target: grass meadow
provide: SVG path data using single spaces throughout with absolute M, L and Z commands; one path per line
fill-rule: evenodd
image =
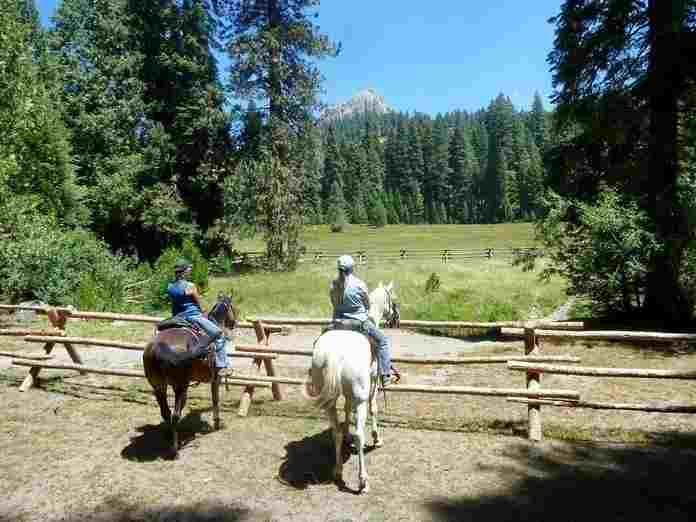
M 320 250 L 333 252 L 345 250 L 352 251 L 362 250 L 367 251 L 397 251 L 401 249 L 415 250 L 444 249 L 472 249 L 499 248 L 509 246 L 534 246 L 533 225 L 529 223 L 506 223 L 502 224 L 468 225 L 390 225 L 380 228 L 375 228 L 364 225 L 349 225 L 342 233 L 331 233 L 328 225 L 311 225 L 304 228 L 301 238 L 303 245 L 310 251 Z M 244 252 L 259 252 L 264 250 L 263 238 L 259 235 L 251 239 L 241 240 L 235 245 L 238 250 Z
M 435 253 L 431 259 L 383 260 L 373 258 L 367 264 L 356 267 L 356 273 L 372 289 L 380 282 L 395 281 L 395 296 L 400 305 L 402 319 L 496 321 L 501 320 L 518 320 L 544 317 L 566 300 L 564 283 L 559 278 L 543 284 L 535 272 L 526 273 L 510 264 L 510 259 L 497 257 L 466 260 L 459 259 L 445 264 Z M 503 224 L 499 225 L 451 225 L 389 226 L 376 230 L 365 226 L 351 226 L 345 233 L 331 233 L 326 226 L 308 227 L 302 239 L 307 250 L 321 250 L 333 252 L 380 252 L 400 250 L 477 249 L 532 245 L 532 226 L 528 224 Z M 317 317 L 330 315 L 328 290 L 331 279 L 335 276 L 335 258 L 329 257 L 318 262 L 306 259 L 295 272 L 285 273 L 249 272 L 232 276 L 213 279 L 207 299 L 211 299 L 221 290 L 234 292 L 244 316 L 261 315 Z M 426 293 L 426 282 L 433 272 L 440 279 L 439 291 Z M 259 251 L 262 247 L 261 243 L 246 242 L 238 247 L 243 251 Z

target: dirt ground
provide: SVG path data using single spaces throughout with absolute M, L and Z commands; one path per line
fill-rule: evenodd
M 240 388 L 231 388 L 224 393 L 222 431 L 212 431 L 206 386 L 193 388 L 183 424 L 183 447 L 178 460 L 166 459 L 166 437 L 155 402 L 144 380 L 44 371 L 40 388 L 24 393 L 17 391 L 27 369 L 7 366 L 9 359 L 0 358 L 0 521 L 308 521 L 625 520 L 655 516 L 665 520 L 689 520 L 696 516 L 696 497 L 691 480 L 696 458 L 696 421 L 694 416 L 543 408 L 545 442 L 533 444 L 526 440 L 526 407 L 498 398 L 391 394 L 383 416 L 385 446 L 367 453 L 371 490 L 368 495 L 357 495 L 357 457 L 348 455 L 344 469 L 345 489 L 330 482 L 333 451 L 325 417 L 304 403 L 297 388 L 287 388 L 288 400 L 275 403 L 268 390 L 259 391 L 246 419 L 236 417 Z M 696 402 L 696 390 L 688 382 L 627 379 L 598 379 L 562 376 L 544 376 L 543 387 L 578 389 L 585 398 L 631 402 L 659 399 Z M 689 351 L 595 344 L 542 347 L 546 353 L 580 355 L 583 365 L 658 368 L 684 368 L 696 366 L 696 355 Z M 448 368 L 403 366 L 404 380 L 411 383 L 522 387 L 525 376 L 491 364 Z M 487 338 L 461 340 L 390 331 L 396 355 L 521 353 L 520 342 L 499 343 Z M 139 368 L 140 353 L 98 348 L 79 347 L 86 365 Z M 309 348 L 317 330 L 299 329 L 291 335 L 273 337 L 273 345 Z M 277 370 L 281 375 L 304 376 L 308 361 L 299 357 L 284 357 Z M 21 342 L 2 338 L 3 350 L 27 350 Z M 249 361 L 236 359 L 240 373 L 250 373 Z M 131 336 L 145 338 L 146 327 Z M 68 360 L 60 348 L 56 357 Z M 248 331 L 237 339 L 248 340 Z

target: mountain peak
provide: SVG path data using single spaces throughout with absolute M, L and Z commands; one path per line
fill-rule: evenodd
M 322 119 L 332 121 L 352 116 L 353 114 L 370 112 L 380 114 L 384 114 L 393 110 L 387 104 L 384 98 L 371 86 L 361 90 L 354 95 L 346 102 L 336 105 L 328 107 L 322 114 Z

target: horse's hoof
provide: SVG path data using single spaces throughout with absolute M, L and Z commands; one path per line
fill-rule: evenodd
M 177 450 L 173 449 L 169 449 L 165 454 L 165 458 L 169 460 L 178 460 L 179 456 L 179 452 Z
M 224 428 L 224 423 L 223 423 L 219 420 L 218 420 L 214 422 L 214 430 L 220 430 Z
M 373 443 L 374 448 L 378 448 L 382 447 L 384 443 L 382 439 L 375 439 Z
M 367 481 L 366 481 L 360 485 L 359 494 L 361 494 L 361 495 L 369 493 L 369 485 Z

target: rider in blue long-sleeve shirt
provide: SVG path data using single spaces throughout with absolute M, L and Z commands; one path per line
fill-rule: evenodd
M 362 323 L 362 328 L 366 335 L 375 340 L 378 363 L 382 386 L 387 387 L 391 381 L 391 365 L 389 340 L 367 314 L 370 306 L 368 290 L 366 284 L 353 274 L 354 264 L 353 258 L 348 255 L 343 255 L 337 260 L 338 277 L 332 281 L 330 289 L 330 297 L 334 310 L 333 319 L 349 319 L 356 320 Z

